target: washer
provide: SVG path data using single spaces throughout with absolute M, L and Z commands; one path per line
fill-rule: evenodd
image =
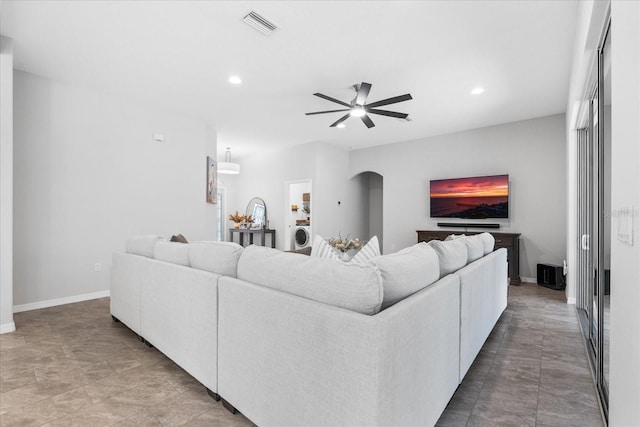
M 310 226 L 296 226 L 294 230 L 294 242 L 295 250 L 305 248 L 310 246 L 312 242 L 311 241 Z

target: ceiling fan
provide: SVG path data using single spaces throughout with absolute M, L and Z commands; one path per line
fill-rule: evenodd
M 320 93 L 314 93 L 314 95 L 327 100 L 348 107 L 344 109 L 332 110 L 306 113 L 306 115 L 312 115 L 347 111 L 349 112 L 329 126 L 336 127 L 351 116 L 355 117 L 359 117 L 368 128 L 376 126 L 367 114 L 375 114 L 403 119 L 407 119 L 408 114 L 385 110 L 381 110 L 376 108 L 382 106 L 401 102 L 411 100 L 412 96 L 408 94 L 398 96 L 367 104 L 366 101 L 372 86 L 370 83 L 362 82 L 363 83 L 353 85 L 356 92 L 355 98 L 348 103 L 336 99 Z

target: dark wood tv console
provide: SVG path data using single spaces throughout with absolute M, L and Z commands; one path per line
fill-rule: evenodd
M 511 284 L 520 284 L 521 280 L 519 270 L 519 239 L 520 233 L 508 233 L 488 232 L 495 237 L 495 249 L 506 248 L 507 250 L 508 271 Z M 427 242 L 433 240 L 443 240 L 448 236 L 452 234 L 460 234 L 460 230 L 417 230 L 418 242 Z M 482 232 L 463 231 L 467 235 L 479 234 Z

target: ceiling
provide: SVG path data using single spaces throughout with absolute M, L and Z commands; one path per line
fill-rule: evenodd
M 14 40 L 14 64 L 17 69 L 207 119 L 217 131 L 219 154 L 229 145 L 236 159 L 252 152 L 315 141 L 327 142 L 349 150 L 414 139 L 564 112 L 567 100 L 571 57 L 578 1 L 249 1 L 23 1 L 1 0 L 0 33 Z M 411 92 L 413 100 L 382 108 L 410 114 L 411 121 L 372 115 L 376 127 L 367 129 L 358 118 L 349 118 L 344 129 L 328 128 L 342 113 L 308 116 L 304 112 L 337 109 L 338 105 L 311 95 L 317 91 L 348 102 L 354 96 L 352 85 L 364 81 L 373 83 L 368 102 Z M 253 9 L 280 27 L 267 37 L 241 21 Z M 232 73 L 241 76 L 243 83 L 234 87 L 227 80 Z M 477 85 L 487 90 L 477 97 L 469 93 Z

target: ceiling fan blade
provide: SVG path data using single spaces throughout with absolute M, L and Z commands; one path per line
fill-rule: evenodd
M 375 125 L 372 120 L 367 116 L 369 115 L 365 115 L 360 118 L 367 127 L 368 128 L 374 127 Z
M 357 105 L 364 105 L 369 94 L 372 85 L 368 83 L 364 82 L 363 81 L 357 91 L 356 102 Z
M 366 109 L 367 113 L 371 113 L 386 116 L 394 117 L 404 119 L 408 117 L 408 114 L 385 110 L 373 109 Z
M 314 93 L 314 95 L 329 101 L 331 101 L 350 108 L 352 106 L 349 104 L 344 102 L 328 96 L 320 93 Z
M 346 120 L 350 117 L 350 113 L 347 113 L 346 115 L 342 117 L 332 124 L 331 123 L 330 127 L 335 127 Z
M 348 111 L 351 109 L 340 109 L 336 110 L 331 110 L 315 112 L 305 113 L 305 115 L 312 115 L 329 113 L 340 112 Z
M 405 94 L 405 95 L 398 96 L 379 101 L 365 105 L 365 107 L 372 108 L 391 104 L 405 101 L 413 99 L 411 98 L 413 97 L 409 94 Z

